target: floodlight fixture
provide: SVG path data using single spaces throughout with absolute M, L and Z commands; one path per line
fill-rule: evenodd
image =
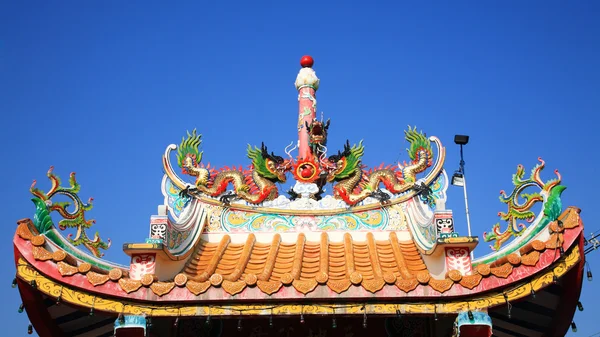
M 464 187 L 464 176 L 460 171 L 456 171 L 453 175 L 451 180 L 451 184 L 454 186 Z
M 469 140 L 469 136 L 467 135 L 455 135 L 454 142 L 458 145 L 465 145 L 467 144 Z

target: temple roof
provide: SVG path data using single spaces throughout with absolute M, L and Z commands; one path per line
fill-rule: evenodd
M 149 236 L 141 243 L 124 244 L 123 251 L 131 257 L 128 267 L 102 260 L 102 250 L 110 248 L 110 240 L 102 241 L 97 233 L 91 238 L 86 232 L 96 221 L 86 219 L 86 212 L 92 208 L 91 201 L 84 203 L 78 195 L 80 187 L 72 173 L 66 188 L 50 168 L 51 188 L 46 192 L 31 186 L 36 211 L 33 219 L 20 219 L 14 239 L 18 286 L 41 317 L 49 316 L 36 306 L 41 302 L 64 301 L 81 308 L 99 308 L 108 316 L 122 313 L 160 317 L 212 315 L 264 315 L 267 309 L 278 315 L 298 314 L 294 303 L 300 303 L 300 315 L 308 304 L 316 315 L 338 310 L 350 315 L 370 312 L 385 315 L 405 313 L 432 314 L 454 314 L 474 310 L 489 311 L 506 305 L 509 319 L 513 301 L 528 300 L 537 292 L 553 288 L 561 277 L 573 283 L 581 279 L 583 228 L 579 209 L 570 207 L 563 211 L 560 196 L 564 190 L 558 170 L 554 179 L 543 181 L 540 174 L 545 164 L 542 159 L 527 178 L 521 165 L 513 177 L 514 189 L 509 193 L 501 192 L 500 200 L 509 210 L 497 214 L 507 225 L 503 231 L 499 222 L 482 239 L 494 243 L 490 254 L 473 259 L 473 250 L 479 241 L 476 236 L 460 236 L 455 230 L 452 211 L 445 208 L 449 179 L 443 166 L 446 152 L 439 139 L 409 126 L 405 133 L 410 161 L 368 169 L 361 161 L 364 151 L 362 141 L 351 145 L 349 140 L 338 153 L 327 155 L 326 139 L 330 121 L 316 120 L 316 91 L 320 82 L 312 68 L 313 60 L 305 57 L 296 82 L 299 104 L 298 145 L 284 150 L 289 159 L 270 153 L 265 144 L 246 149 L 251 166 L 213 168 L 202 162 L 201 135 L 189 131 L 179 145 L 168 145 L 162 159 L 164 174 L 161 185 L 164 201 L 150 221 Z M 551 314 L 564 311 L 560 304 L 572 298 L 541 302 Z M 285 183 L 289 172 L 297 182 L 284 196 L 277 184 Z M 75 228 L 75 237 L 60 234 L 66 228 Z M 50 213 L 56 212 L 64 218 L 55 225 Z M 462 167 L 453 177 L 465 179 Z M 68 197 L 69 202 L 52 200 L 56 196 Z M 503 315 L 493 311 L 496 320 L 506 321 Z M 326 184 L 332 184 L 331 193 L 327 194 Z M 571 291 L 578 296 L 580 284 Z M 537 204 L 542 208 L 536 213 L 532 207 Z M 297 146 L 298 157 L 290 155 Z M 178 171 L 171 163 L 177 161 Z
M 50 265 L 44 263 L 43 273 L 54 275 L 57 281 L 92 291 L 133 298 L 148 299 L 148 290 L 155 294 L 154 301 L 169 300 L 180 297 L 184 289 L 200 299 L 231 300 L 236 298 L 262 300 L 269 294 L 271 299 L 284 298 L 328 298 L 328 293 L 323 291 L 323 286 L 333 290 L 343 298 L 351 298 L 381 292 L 383 297 L 397 296 L 428 297 L 443 294 L 454 296 L 472 296 L 480 292 L 503 288 L 526 277 L 532 276 L 561 258 L 558 248 L 563 247 L 563 252 L 571 248 L 580 234 L 582 227 L 578 209 L 570 208 L 560 216 L 562 227 L 549 229 L 554 231 L 545 242 L 535 240 L 524 246 L 516 253 L 509 254 L 490 263 L 473 265 L 473 273 L 466 274 L 456 269 L 450 270 L 440 277 L 434 270 L 428 269 L 412 240 L 399 240 L 397 232 L 385 233 L 386 240 L 377 232 L 378 238 L 372 233 L 366 233 L 364 241 L 356 241 L 347 232 L 336 242 L 325 232 L 320 234 L 320 241 L 308 241 L 305 234 L 299 232 L 295 242 L 283 242 L 280 234 L 275 234 L 269 242 L 259 242 L 254 234 L 249 234 L 244 243 L 232 243 L 230 235 L 223 235 L 219 242 L 199 241 L 191 257 L 172 280 L 159 280 L 154 274 L 143 274 L 141 279 L 131 279 L 127 269 L 116 268 L 106 271 L 77 259 L 70 254 L 51 245 L 43 236 L 37 235 L 30 220 L 20 221 L 15 238 L 15 244 L 20 254 L 35 266 L 44 261 L 54 262 Z M 283 287 L 293 287 L 297 292 L 278 292 Z M 183 296 L 188 301 L 195 297 Z

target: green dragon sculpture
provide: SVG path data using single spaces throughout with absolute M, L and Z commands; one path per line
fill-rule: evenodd
M 84 213 L 92 209 L 92 198 L 86 203 L 82 202 L 78 194 L 80 187 L 75 178 L 75 173 L 71 173 L 69 181 L 70 187 L 65 187 L 61 186 L 61 180 L 57 175 L 53 173 L 53 167 L 50 167 L 47 175 L 51 182 L 51 188 L 47 193 L 35 187 L 37 182 L 34 180 L 30 188 L 30 192 L 34 195 L 33 201 L 36 207 L 36 212 L 33 221 L 35 227 L 40 234 L 49 234 L 54 225 L 50 215 L 53 210 L 58 213 L 64 218 L 58 222 L 59 229 L 64 230 L 68 228 L 76 228 L 76 234 L 74 239 L 70 233 L 67 237 L 68 241 L 75 246 L 82 245 L 86 247 L 94 256 L 99 257 L 103 256 L 99 249 L 109 249 L 111 242 L 108 238 L 106 243 L 101 240 L 97 231 L 94 236 L 94 239 L 90 239 L 86 232 L 95 222 L 95 220 L 87 220 Z M 52 199 L 59 195 L 65 196 L 72 200 L 74 208 L 72 211 L 67 210 L 72 203 L 67 201 L 53 201 Z
M 417 179 L 416 174 L 424 171 L 432 165 L 433 154 L 431 145 L 425 134 L 409 127 L 405 134 L 405 139 L 410 142 L 410 147 L 407 151 L 411 160 L 410 164 L 403 165 L 382 167 L 365 171 L 361 164 L 364 148 L 361 141 L 358 145 L 350 146 L 348 141 L 343 151 L 329 157 L 323 164 L 328 170 L 327 182 L 337 182 L 333 189 L 335 197 L 343 200 L 350 205 L 355 205 L 368 197 L 373 197 L 383 201 L 389 199 L 388 195 L 378 188 L 382 182 L 386 189 L 393 194 L 404 192 L 415 187 Z
M 202 153 L 199 149 L 201 142 L 201 137 L 194 129 L 191 134 L 187 132 L 187 138 L 183 138 L 177 153 L 178 164 L 184 174 L 196 177 L 195 186 L 181 191 L 185 194 L 199 193 L 214 197 L 221 196 L 220 200 L 228 205 L 231 200 L 240 198 L 252 204 L 259 204 L 264 201 L 273 200 L 279 195 L 276 183 L 282 183 L 286 181 L 286 172 L 292 168 L 290 162 L 272 153 L 268 153 L 267 148 L 263 143 L 260 148 L 248 146 L 247 155 L 252 161 L 249 171 L 241 168 L 232 168 L 226 167 L 219 170 L 211 169 L 209 163 L 205 168 L 201 163 Z M 230 183 L 234 185 L 234 193 L 223 195 Z

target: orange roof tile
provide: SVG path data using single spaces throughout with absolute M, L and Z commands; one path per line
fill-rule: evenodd
M 108 272 L 94 268 L 89 264 L 77 260 L 62 250 L 50 252 L 48 243 L 36 232 L 31 220 L 19 222 L 15 239 L 15 243 L 23 253 L 27 249 L 33 261 L 52 261 L 57 272 L 67 281 L 79 274 L 85 277 L 93 287 L 101 286 L 110 281 L 117 283 L 125 293 L 137 292 L 141 287 L 150 288 L 153 293 L 159 296 L 165 295 L 177 287 L 184 287 L 197 297 L 212 287 L 220 287 L 232 296 L 248 287 L 255 287 L 269 295 L 275 293 L 283 286 L 292 286 L 303 295 L 315 290 L 319 284 L 339 293 L 345 292 L 353 284 L 373 293 L 380 291 L 386 284 L 393 285 L 407 293 L 416 289 L 419 285 L 427 285 L 439 293 L 449 291 L 455 284 L 471 291 L 487 278 L 493 279 L 486 287 L 496 287 L 505 284 L 498 279 L 508 279 L 516 269 L 528 268 L 539 265 L 543 253 L 546 257 L 543 264 L 548 265 L 561 257 L 555 248 L 565 243 L 564 235 L 568 235 L 567 249 L 576 245 L 574 240 L 581 233 L 580 222 L 578 215 L 571 208 L 563 213 L 563 226 L 555 229 L 549 228 L 551 236 L 545 241 L 533 240 L 516 252 L 487 264 L 479 264 L 474 266 L 472 275 L 463 275 L 457 270 L 448 270 L 444 279 L 436 279 L 431 276 L 415 244 L 411 240 L 400 241 L 394 231 L 388 234 L 387 239 L 376 241 L 373 233 L 367 233 L 365 241 L 354 241 L 349 233 L 345 233 L 341 241 L 330 242 L 330 233 L 322 232 L 319 241 L 307 241 L 305 234 L 299 233 L 293 243 L 282 242 L 281 235 L 275 234 L 270 243 L 258 242 L 254 234 L 248 234 L 244 243 L 234 243 L 229 235 L 222 235 L 220 242 L 200 242 L 182 270 L 172 280 L 158 280 L 155 275 L 145 274 L 140 281 L 131 279 L 125 269 L 115 268 Z M 547 249 L 556 252 L 549 255 Z M 529 270 L 530 274 L 537 271 Z
M 414 279 L 418 273 L 427 269 L 413 241 L 399 241 L 395 233 L 390 233 L 388 239 L 375 241 L 373 233 L 368 233 L 366 241 L 358 242 L 353 240 L 351 234 L 344 234 L 343 241 L 330 243 L 328 233 L 322 233 L 320 242 L 307 242 L 304 234 L 299 234 L 295 243 L 282 243 L 280 234 L 275 234 L 270 244 L 256 242 L 255 236 L 251 233 L 244 244 L 232 243 L 229 235 L 224 235 L 219 243 L 201 242 L 190 260 L 183 269 L 183 274 L 191 281 L 206 282 L 214 275 L 220 275 L 225 281 L 234 282 L 256 278 L 260 288 L 269 292 L 279 288 L 269 283 L 293 284 L 304 291 L 314 287 L 318 283 L 327 283 L 332 290 L 339 292 L 346 290 L 352 284 L 363 284 L 368 290 L 377 291 L 387 282 L 393 284 L 398 279 Z

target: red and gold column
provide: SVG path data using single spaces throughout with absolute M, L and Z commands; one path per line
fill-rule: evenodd
M 298 121 L 299 153 L 298 157 L 304 159 L 310 158 L 311 155 L 311 151 L 309 143 L 309 136 L 306 124 L 310 125 L 312 121 L 316 118 L 316 108 L 317 104 L 316 97 L 316 91 L 319 86 L 319 80 L 315 72 L 312 68 L 314 61 L 311 56 L 306 55 L 301 58 L 300 63 L 302 68 L 298 74 L 295 84 L 298 91 L 299 111 Z

